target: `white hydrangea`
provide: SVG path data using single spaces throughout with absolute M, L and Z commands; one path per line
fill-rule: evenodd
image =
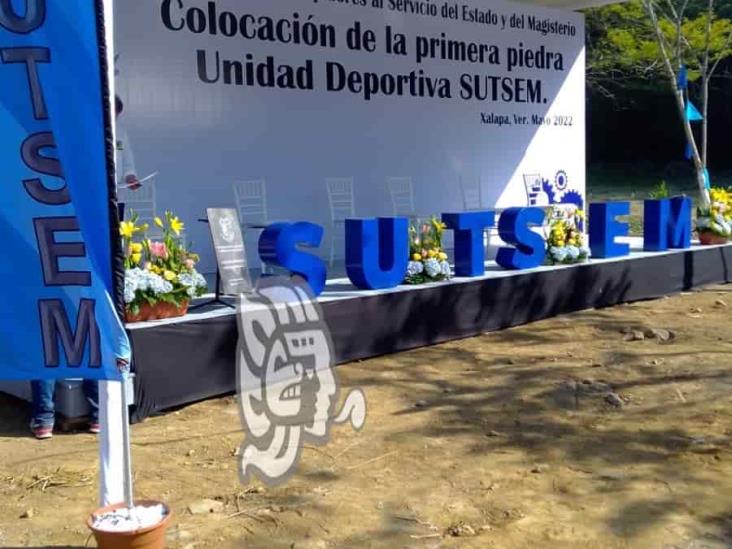
M 124 291 L 126 303 L 130 303 L 134 300 L 137 291 L 145 292 L 146 291 L 151 291 L 156 295 L 160 295 L 172 292 L 173 286 L 171 283 L 165 280 L 160 276 L 152 272 L 138 268 L 125 270 L 125 284 Z
M 452 272 L 449 263 L 445 260 L 444 260 L 440 262 L 440 270 L 443 277 L 449 278 L 452 276 Z
M 567 254 L 570 260 L 576 260 L 579 258 L 580 254 L 580 250 L 578 247 L 574 246 L 567 246 L 566 248 Z
M 441 270 L 440 263 L 437 259 L 433 258 L 428 258 L 424 263 L 425 272 L 430 278 L 434 278 L 441 274 Z
M 178 282 L 186 288 L 186 292 L 189 297 L 195 297 L 198 293 L 199 289 L 206 289 L 207 285 L 204 277 L 194 269 L 191 273 L 181 273 L 178 277 Z
M 559 262 L 563 262 L 567 258 L 568 252 L 565 247 L 560 247 L 552 246 L 549 251 L 551 256 L 555 261 Z
M 126 304 L 129 304 L 133 302 L 135 298 L 135 291 L 130 283 L 129 285 L 126 278 L 125 282 L 124 293 L 124 300 Z
M 424 267 L 422 261 L 409 261 L 407 268 L 407 276 L 414 276 L 420 274 L 424 271 Z

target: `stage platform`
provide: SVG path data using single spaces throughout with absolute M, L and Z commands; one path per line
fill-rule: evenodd
M 643 252 L 641 239 L 629 239 L 632 249 L 631 255 L 620 259 L 594 259 L 579 265 L 553 267 L 545 266 L 525 271 L 506 271 L 487 261 L 485 275 L 475 278 L 456 278 L 450 281 L 419 286 L 404 286 L 384 291 L 359 291 L 345 279 L 329 280 L 325 291 L 319 299 L 332 334 L 337 362 L 342 363 L 439 343 L 515 326 L 565 313 L 660 297 L 707 284 L 731 282 L 732 246 L 694 246 L 689 250 L 654 253 Z M 208 398 L 232 393 L 235 389 L 235 352 L 237 337 L 235 311 L 226 307 L 212 310 L 200 310 L 179 319 L 129 325 L 136 372 L 136 403 L 133 417 L 136 422 L 157 412 Z
M 630 238 L 631 256 L 618 259 L 594 259 L 579 265 L 553 267 L 545 266 L 525 271 L 505 271 L 489 260 L 484 276 L 416 286 L 403 286 L 383 291 L 359 291 L 346 278 L 329 280 L 325 291 L 319 299 L 334 342 L 336 360 L 339 364 L 494 331 L 576 311 L 656 298 L 705 285 L 732 282 L 732 245 L 714 246 L 694 246 L 689 250 L 654 253 L 642 252 L 642 240 Z M 179 319 L 127 325 L 134 354 L 136 404 L 132 412 L 133 422 L 174 407 L 235 392 L 235 352 L 238 336 L 234 309 L 219 307 L 198 310 Z M 68 418 L 86 414 L 86 404 L 78 382 L 58 382 L 56 396 L 58 412 Z M 0 391 L 28 400 L 30 396 L 29 383 L 1 382 Z

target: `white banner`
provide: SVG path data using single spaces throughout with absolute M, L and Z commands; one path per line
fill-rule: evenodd
M 265 181 L 245 187 L 253 197 L 263 188 L 267 199 L 261 204 L 268 220 L 308 220 L 324 225 L 328 234 L 320 252 L 327 257 L 333 228 L 327 178 L 352 179 L 354 212 L 357 217 L 388 215 L 407 208 L 420 215 L 449 211 L 581 200 L 585 184 L 584 20 L 580 14 L 495 1 L 325 0 L 128 0 L 116 3 L 117 90 L 124 106 L 118 122 L 126 133 L 120 146 L 125 170 L 139 177 L 158 172 L 146 190 L 154 193 L 158 213 L 169 208 L 188 222 L 187 233 L 204 260 L 204 271 L 214 268 L 213 253 L 206 227 L 194 221 L 205 215 L 205 207 L 236 207 L 235 182 Z M 347 197 L 335 217 L 352 206 Z M 132 209 L 137 197 L 125 189 Z M 342 258 L 342 239 L 336 252 Z

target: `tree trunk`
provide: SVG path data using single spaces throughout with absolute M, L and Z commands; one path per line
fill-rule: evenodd
M 705 168 L 689 121 L 686 116 L 686 107 L 683 90 L 678 87 L 677 75 L 672 64 L 672 59 L 668 51 L 666 42 L 661 29 L 655 9 L 654 0 L 643 0 L 654 30 L 664 66 L 675 98 L 687 142 L 691 148 L 693 165 L 695 169 L 701 208 L 707 208 L 711 205 L 708 191 L 706 187 Z M 676 52 L 675 58 L 680 64 L 681 56 L 681 51 Z
M 710 203 L 709 195 L 706 186 L 705 169 L 705 165 L 700 155 L 691 124 L 687 118 L 683 92 L 674 83 L 674 93 L 676 97 L 677 107 L 682 123 L 687 142 L 690 145 L 692 153 L 692 160 L 694 165 L 700 196 L 700 203 L 703 208 L 709 207 Z
M 701 156 L 703 165 L 707 167 L 708 149 L 708 112 L 709 90 L 709 77 L 705 74 L 702 80 L 702 114 L 703 118 L 702 123 L 701 135 L 702 151 Z

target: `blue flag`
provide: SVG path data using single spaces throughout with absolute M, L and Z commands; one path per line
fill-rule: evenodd
M 699 121 L 703 120 L 703 116 L 701 114 L 691 101 L 687 101 L 686 108 L 686 117 L 688 121 L 692 122 Z
M 685 148 L 685 158 L 686 160 L 690 160 L 693 156 L 693 152 L 691 144 L 687 142 Z
M 687 69 L 685 65 L 682 65 L 679 70 L 677 81 L 677 85 L 679 89 L 683 90 L 687 89 L 688 85 L 688 80 Z
M 27 0 L 19 2 L 0 1 L 0 128 L 0 165 L 2 169 L 2 201 L 0 205 L 0 230 L 4 236 L 0 267 L 0 379 L 20 380 L 77 378 L 96 379 L 120 379 L 116 364 L 118 358 L 129 359 L 129 343 L 119 316 L 120 246 L 115 208 L 112 126 L 102 0 Z

